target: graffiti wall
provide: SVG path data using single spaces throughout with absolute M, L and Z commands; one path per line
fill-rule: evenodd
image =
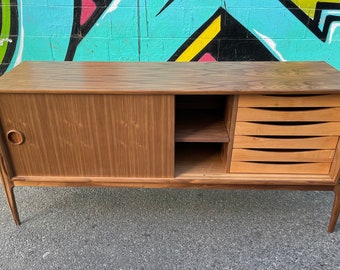
M 265 0 L 259 1 L 245 0 L 80 0 L 0 0 L 0 76 L 21 62 L 30 60 L 41 61 L 248 61 L 325 61 L 340 70 L 340 0 Z

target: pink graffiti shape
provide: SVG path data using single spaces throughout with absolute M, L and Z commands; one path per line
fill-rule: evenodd
M 82 0 L 82 6 L 81 11 L 80 24 L 82 25 L 87 22 L 88 18 L 89 19 L 96 9 L 96 4 L 92 1 L 94 0 Z
M 216 60 L 210 53 L 206 53 L 197 61 L 200 62 L 216 62 Z

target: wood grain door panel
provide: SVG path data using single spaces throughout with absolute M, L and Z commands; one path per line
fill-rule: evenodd
M 172 177 L 174 172 L 174 98 L 170 95 L 69 95 L 47 94 L 0 94 L 0 118 L 4 137 L 12 130 L 17 131 L 24 136 L 24 143 L 16 144 L 6 137 L 8 150 L 16 176 L 89 176 L 136 177 Z M 17 135 L 13 134 L 15 140 Z

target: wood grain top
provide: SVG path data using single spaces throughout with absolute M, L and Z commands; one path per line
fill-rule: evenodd
M 193 62 L 185 63 L 165 62 L 159 63 L 143 62 L 24 62 L 0 78 L 0 93 L 42 93 L 99 93 L 126 94 L 208 94 L 279 93 L 329 93 L 340 92 L 340 72 L 323 62 L 223 62 L 205 63 Z

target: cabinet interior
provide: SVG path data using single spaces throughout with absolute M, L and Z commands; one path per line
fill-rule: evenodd
M 223 150 L 230 140 L 229 133 L 227 127 L 227 112 L 228 96 L 222 95 L 178 95 L 175 98 L 175 176 L 194 175 L 218 175 L 226 173 L 226 165 L 224 164 L 222 156 Z

